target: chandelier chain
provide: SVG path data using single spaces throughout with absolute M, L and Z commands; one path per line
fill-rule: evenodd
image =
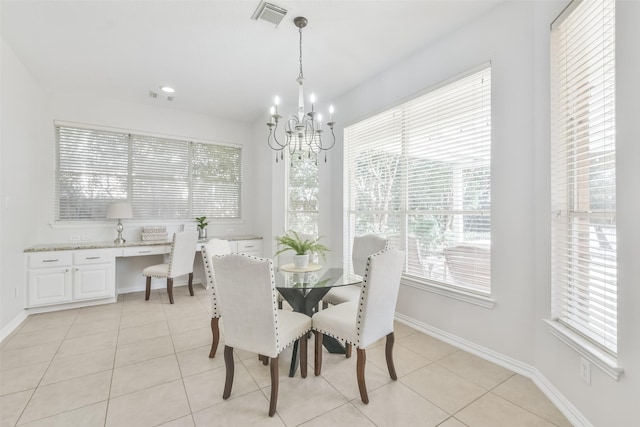
M 299 68 L 300 66 L 299 78 L 304 78 L 303 72 L 302 55 L 302 28 L 299 28 Z

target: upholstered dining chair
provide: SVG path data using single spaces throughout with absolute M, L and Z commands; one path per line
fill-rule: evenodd
M 214 358 L 216 353 L 219 341 L 219 319 L 220 317 L 215 290 L 215 278 L 212 263 L 212 257 L 216 255 L 223 255 L 231 253 L 229 241 L 220 239 L 210 239 L 207 243 L 203 244 L 201 251 L 208 289 L 211 297 L 211 320 L 212 344 L 208 358 Z
M 368 257 L 373 254 L 383 250 L 388 246 L 388 242 L 386 238 L 372 234 L 358 236 L 354 237 L 352 252 L 352 262 L 354 273 L 358 275 L 363 276 Z M 360 295 L 360 285 L 351 285 L 332 288 L 323 299 L 323 308 L 327 308 L 328 304 L 337 305 L 345 302 L 356 301 Z
M 173 278 L 188 274 L 188 284 L 190 295 L 194 295 L 192 283 L 193 279 L 193 267 L 198 237 L 198 231 L 183 231 L 174 234 L 168 263 L 149 266 L 143 270 L 143 275 L 146 276 L 146 285 L 145 300 L 149 300 L 151 288 L 151 277 L 166 278 L 167 282 L 167 291 L 171 305 L 174 303 L 173 292 Z
M 321 375 L 322 357 L 322 339 L 325 334 L 344 341 L 355 346 L 357 350 L 356 372 L 358 385 L 362 402 L 366 404 L 369 402 L 365 380 L 366 348 L 381 338 L 386 337 L 386 346 L 385 353 L 387 366 L 390 376 L 393 380 L 397 379 L 393 358 L 394 332 L 393 328 L 395 309 L 400 282 L 404 264 L 404 252 L 394 249 L 386 249 L 370 256 L 364 273 L 359 302 L 349 302 L 330 307 L 313 314 L 312 322 L 315 333 L 315 344 L 314 371 L 316 376 Z
M 224 319 L 225 335 L 224 357 L 226 369 L 226 376 L 223 394 L 223 399 L 227 399 L 231 393 L 234 375 L 234 367 L 233 352 L 234 348 L 256 353 L 261 356 L 270 358 L 271 389 L 269 416 L 273 416 L 276 410 L 278 394 L 279 376 L 278 363 L 279 355 L 286 347 L 300 339 L 300 371 L 303 378 L 307 376 L 307 335 L 311 329 L 311 318 L 301 313 L 278 309 L 273 264 L 272 260 L 241 254 L 230 254 L 212 257 L 212 266 L 215 273 L 215 288 L 221 315 Z

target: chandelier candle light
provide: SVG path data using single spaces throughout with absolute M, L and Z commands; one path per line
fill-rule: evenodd
M 314 154 L 317 165 L 317 155 L 324 151 L 325 163 L 327 159 L 326 152 L 335 146 L 335 140 L 333 114 L 334 110 L 332 104 L 329 108 L 329 120 L 326 124 L 331 132 L 331 143 L 327 146 L 323 145 L 322 136 L 322 115 L 315 111 L 315 96 L 310 94 L 311 112 L 305 113 L 303 86 L 304 79 L 302 63 L 302 29 L 306 27 L 308 20 L 303 17 L 296 17 L 293 22 L 299 30 L 300 39 L 299 44 L 299 62 L 300 66 L 299 75 L 296 80 L 299 86 L 298 105 L 298 112 L 289 116 L 284 125 L 284 142 L 277 137 L 278 126 L 282 117 L 277 110 L 280 103 L 280 98 L 276 96 L 270 111 L 270 121 L 267 125 L 269 129 L 268 140 L 269 147 L 276 152 L 275 159 L 278 163 L 278 156 L 282 160 L 284 156 L 283 151 L 287 148 L 292 159 L 297 152 L 298 158 L 302 157 L 303 150 L 307 150 L 309 159 Z

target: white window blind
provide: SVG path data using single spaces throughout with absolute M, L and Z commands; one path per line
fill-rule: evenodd
M 348 226 L 345 241 L 345 254 L 350 254 L 354 236 L 369 233 L 385 235 L 391 245 L 406 251 L 405 275 L 421 280 L 484 295 L 490 294 L 490 223 L 491 67 L 485 67 L 405 103 L 345 128 L 345 204 Z
M 56 125 L 57 153 L 56 208 L 56 221 L 101 220 L 105 218 L 108 204 L 116 200 L 129 200 L 132 204 L 134 219 L 192 219 L 198 216 L 206 216 L 211 219 L 230 219 L 241 218 L 241 151 L 240 147 L 178 140 L 159 137 L 68 126 Z
M 581 2 L 573 2 L 552 27 L 551 41 L 553 97 L 552 180 L 552 206 L 554 214 L 552 224 L 552 248 L 553 316 L 563 324 L 613 354 L 617 353 L 617 297 L 615 132 L 615 0 L 592 0 Z
M 318 237 L 318 201 L 319 181 L 317 161 L 314 157 L 310 158 L 304 155 L 292 157 L 288 171 L 288 206 L 287 229 L 308 235 Z

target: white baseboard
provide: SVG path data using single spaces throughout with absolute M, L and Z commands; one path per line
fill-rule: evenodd
M 469 341 L 396 312 L 395 316 L 396 320 L 419 331 L 452 345 L 493 363 L 517 373 L 532 380 L 539 388 L 575 427 L 594 427 L 589 421 L 534 367 Z
M 11 334 L 28 316 L 25 310 L 22 310 L 10 323 L 0 330 L 0 343 Z

